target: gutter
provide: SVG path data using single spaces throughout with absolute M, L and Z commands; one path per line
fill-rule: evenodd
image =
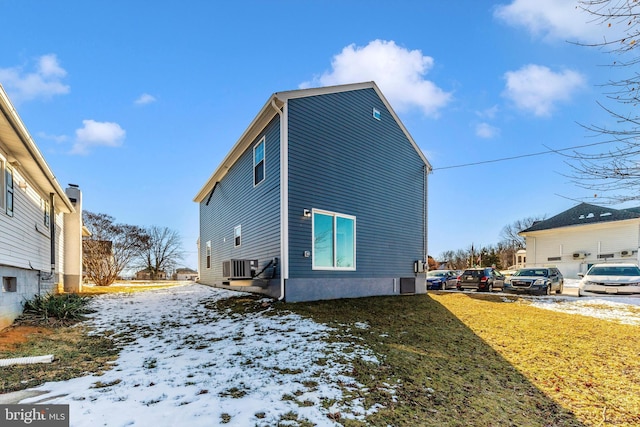
M 283 113 L 276 104 L 275 99 L 272 99 L 271 104 L 279 116 L 280 130 L 280 223 L 280 245 L 281 251 L 280 276 L 280 294 L 277 301 L 283 301 L 285 297 L 285 282 L 288 277 L 288 148 L 286 144 L 287 139 L 285 117 Z M 286 108 L 286 104 L 282 108 Z

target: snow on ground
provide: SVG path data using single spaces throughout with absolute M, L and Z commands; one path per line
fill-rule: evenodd
M 548 297 L 544 296 L 540 297 L 529 297 L 531 305 L 545 309 L 599 318 L 601 319 L 610 320 L 625 324 L 640 325 L 640 298 L 636 297 L 606 296 L 590 296 L 576 297 L 578 296 L 562 296 Z M 565 279 L 564 286 L 566 290 L 571 289 L 575 290 L 574 294 L 577 295 L 578 279 Z
M 114 294 L 96 297 L 94 304 L 97 311 L 89 322 L 98 333 L 112 331 L 123 347 L 114 367 L 100 376 L 90 375 L 61 382 L 49 382 L 33 390 L 47 390 L 47 394 L 21 401 L 31 403 L 45 399 L 54 404 L 69 404 L 71 426 L 209 426 L 213 425 L 248 426 L 299 425 L 281 419 L 306 420 L 318 426 L 338 425 L 327 416 L 339 413 L 340 417 L 360 419 L 376 408 L 364 408 L 360 399 L 341 404 L 343 394 L 338 384 L 345 384 L 364 393 L 365 389 L 344 373 L 349 371 L 348 361 L 357 358 L 375 362 L 375 355 L 352 343 L 327 343 L 323 340 L 330 328 L 293 314 L 271 316 L 268 310 L 239 314 L 210 307 L 218 300 L 238 293 L 194 284 L 131 294 Z
M 46 398 L 48 403 L 70 404 L 70 426 L 164 426 L 187 425 L 191 427 L 216 425 L 251 426 L 298 425 L 294 420 L 306 421 L 318 426 L 337 426 L 328 416 L 339 414 L 341 418 L 362 419 L 377 408 L 365 408 L 361 399 L 346 399 L 340 386 L 345 384 L 359 396 L 368 391 L 347 374 L 350 370 L 349 361 L 358 358 L 370 363 L 377 363 L 376 355 L 354 343 L 328 343 L 323 340 L 331 330 L 327 327 L 291 313 L 272 316 L 269 307 L 262 311 L 236 314 L 212 306 L 215 302 L 239 293 L 194 284 L 129 294 L 111 294 L 94 298 L 95 313 L 89 323 L 99 333 L 110 333 L 123 347 L 113 369 L 100 376 L 90 375 L 61 382 L 47 383 L 32 390 L 47 391 L 43 395 L 21 401 L 29 404 Z M 536 307 L 640 325 L 640 298 L 598 297 L 574 297 L 563 295 L 550 297 L 521 297 Z M 577 281 L 565 280 L 565 293 L 576 293 Z M 366 323 L 355 323 L 356 328 L 369 328 Z

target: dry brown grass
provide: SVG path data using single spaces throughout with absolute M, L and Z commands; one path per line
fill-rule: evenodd
M 333 326 L 339 331 L 337 339 L 354 338 L 372 348 L 382 359 L 382 364 L 356 363 L 352 374 L 370 390 L 367 400 L 370 404 L 379 403 L 385 406 L 367 419 L 372 425 L 425 426 L 640 426 L 640 328 L 607 321 L 539 309 L 528 305 L 502 301 L 498 296 L 470 293 L 433 292 L 426 295 L 370 298 L 297 304 L 288 304 L 287 308 Z M 398 384 L 395 400 L 386 390 L 386 384 Z M 354 327 L 357 322 L 366 322 L 369 327 L 365 329 Z M 358 425 L 345 420 L 346 425 Z

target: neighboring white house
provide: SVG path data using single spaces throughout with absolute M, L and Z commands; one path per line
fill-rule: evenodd
M 1 85 L 0 86 L 0 284 L 0 329 L 10 325 L 22 311 L 24 301 L 35 296 L 58 292 L 62 288 L 66 291 L 77 291 L 81 289 L 82 266 L 82 250 L 81 191 L 73 184 L 64 192 L 30 135 Z
M 583 203 L 548 219 L 536 223 L 518 234 L 526 238 L 526 266 L 557 266 L 566 278 L 577 278 L 578 273 L 584 273 L 592 264 L 606 262 L 639 262 L 638 251 L 640 244 L 640 208 L 626 209 L 615 209 Z

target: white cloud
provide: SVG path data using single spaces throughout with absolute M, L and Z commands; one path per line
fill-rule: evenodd
M 613 33 L 614 29 L 609 29 L 605 25 L 598 26 L 598 22 L 595 17 L 581 8 L 577 0 L 513 0 L 510 4 L 497 6 L 494 11 L 494 16 L 499 19 L 514 27 L 523 27 L 534 36 L 543 38 L 547 40 L 557 40 L 591 42 L 602 41 L 607 31 Z M 608 37 L 616 37 L 611 33 Z
M 152 103 L 156 101 L 155 97 L 149 94 L 145 93 L 144 93 L 133 102 L 137 105 L 144 105 Z
M 324 86 L 371 81 L 375 81 L 396 111 L 406 111 L 418 107 L 426 116 L 437 116 L 439 110 L 448 104 L 452 97 L 451 93 L 446 92 L 424 77 L 433 66 L 434 62 L 433 58 L 424 55 L 418 50 L 410 50 L 397 46 L 394 41 L 375 40 L 363 47 L 359 47 L 352 44 L 346 47 L 332 59 L 332 70 L 324 73 L 313 81 L 302 83 L 301 88 L 319 85 Z
M 43 139 L 52 140 L 56 142 L 57 143 L 61 143 L 67 141 L 68 137 L 65 135 L 54 135 L 48 134 L 44 132 L 38 132 L 38 137 Z
M 61 80 L 66 76 L 67 72 L 59 65 L 56 54 L 49 54 L 39 57 L 35 72 L 25 72 L 21 67 L 7 68 L 0 68 L 0 81 L 14 102 L 18 102 L 32 100 L 38 98 L 51 98 L 52 96 L 70 93 L 70 89 L 68 85 L 63 84 Z
M 550 116 L 558 102 L 568 102 L 574 93 L 585 85 L 585 76 L 573 70 L 564 70 L 560 72 L 554 72 L 547 67 L 533 64 L 525 66 L 518 70 L 505 73 L 506 85 L 503 95 L 515 103 L 517 108 L 530 112 L 537 116 Z
M 485 122 L 483 122 L 476 125 L 475 130 L 476 135 L 481 138 L 486 139 L 490 139 L 495 137 L 500 134 L 500 129 L 490 125 Z
M 90 148 L 100 146 L 117 147 L 121 145 L 125 137 L 126 133 L 117 123 L 109 122 L 99 122 L 92 120 L 83 120 L 83 127 L 76 130 L 76 142 L 71 151 L 72 154 L 87 154 Z
M 495 118 L 498 112 L 499 112 L 499 109 L 498 105 L 495 105 L 491 107 L 481 111 L 476 111 L 476 115 L 482 118 L 486 118 L 491 119 Z

